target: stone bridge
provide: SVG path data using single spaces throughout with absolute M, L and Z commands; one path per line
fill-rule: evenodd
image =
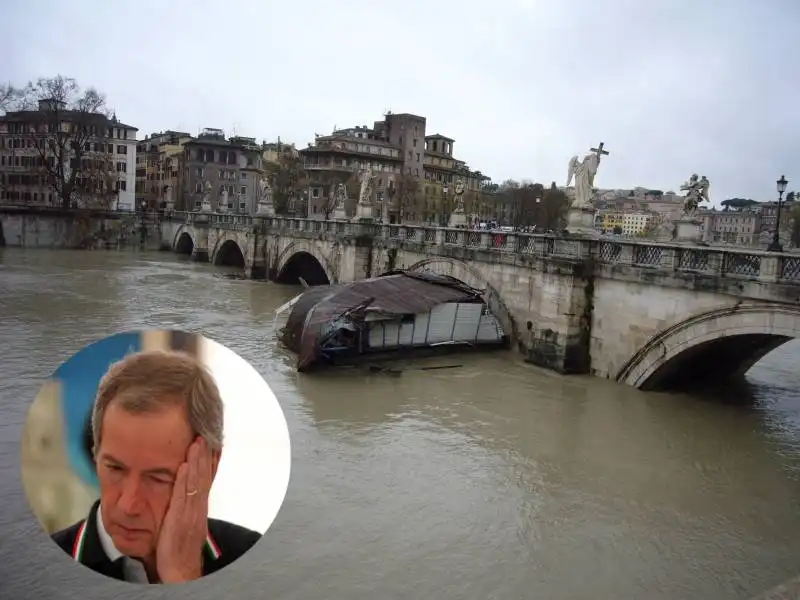
M 240 266 L 249 276 L 296 284 L 301 278 L 311 285 L 353 281 L 399 268 L 448 274 L 485 291 L 488 302 L 529 362 L 567 374 L 592 374 L 644 389 L 668 389 L 689 382 L 712 381 L 745 371 L 768 352 L 800 334 L 800 255 L 610 239 L 569 238 L 549 235 L 507 234 L 423 227 L 281 218 L 257 218 L 229 215 L 174 214 L 162 224 L 162 246 L 217 264 Z

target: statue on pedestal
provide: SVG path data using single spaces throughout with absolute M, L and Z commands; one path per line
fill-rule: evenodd
M 592 203 L 594 192 L 594 180 L 597 173 L 602 156 L 610 153 L 604 149 L 604 145 L 602 141 L 597 148 L 590 148 L 591 154 L 585 155 L 582 161 L 578 161 L 578 155 L 573 156 L 569 161 L 567 187 L 574 180 L 575 184 L 573 201 L 570 206 L 567 215 L 567 231 L 571 234 L 586 236 L 597 236 L 594 220 L 595 209 Z
M 275 213 L 271 186 L 267 177 L 261 177 L 258 183 L 258 193 L 256 214 L 266 216 L 274 216 Z
M 465 212 L 463 194 L 464 196 L 465 186 L 463 179 L 461 177 L 457 177 L 455 181 L 454 190 L 454 208 L 452 213 L 451 213 L 448 226 L 452 228 L 459 227 L 465 227 L 467 223 Z
M 361 183 L 359 200 L 359 204 L 370 206 L 372 205 L 372 196 L 374 189 L 374 185 L 375 177 L 369 167 L 366 167 L 361 170 L 359 177 Z
M 376 178 L 369 167 L 366 167 L 361 170 L 359 177 L 361 184 L 359 197 L 356 209 L 355 219 L 373 219 L 372 211 L 373 207 L 372 202 L 375 180 Z
M 221 188 L 221 190 L 218 207 L 218 212 L 226 212 L 228 209 L 228 192 L 227 187 L 223 185 Z
M 708 195 L 708 190 L 710 186 L 710 182 L 705 175 L 699 178 L 697 174 L 692 174 L 688 181 L 681 186 L 681 191 L 687 192 L 684 199 L 683 214 L 683 218 L 693 218 L 702 202 L 710 201 Z
M 332 218 L 335 220 L 342 220 L 347 218 L 346 213 L 347 187 L 341 182 L 337 184 L 334 192 L 332 201 L 333 205 L 333 214 Z
M 590 208 L 592 204 L 594 181 L 602 156 L 610 153 L 603 149 L 604 144 L 602 141 L 597 148 L 590 148 L 591 153 L 585 156 L 582 161 L 578 161 L 578 155 L 573 156 L 569 161 L 567 186 L 569 186 L 574 177 L 575 183 L 575 197 L 571 207 L 577 209 Z
M 210 182 L 206 180 L 204 186 L 204 190 L 201 203 L 201 212 L 212 212 L 212 209 L 210 200 L 210 196 L 212 192 L 212 186 Z

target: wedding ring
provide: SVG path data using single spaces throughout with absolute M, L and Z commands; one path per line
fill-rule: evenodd
M 194 491 L 189 491 L 185 494 L 188 496 L 192 496 L 197 494 L 198 492 L 198 490 L 192 490 Z

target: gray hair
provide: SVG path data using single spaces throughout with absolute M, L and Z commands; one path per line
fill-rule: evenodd
M 166 407 L 184 403 L 187 409 L 188 421 L 195 435 L 202 437 L 212 450 L 221 451 L 223 442 L 224 409 L 219 389 L 211 374 L 199 360 L 183 352 L 156 350 L 132 354 L 113 364 L 100 381 L 92 413 L 92 428 L 94 452 L 98 451 L 102 435 L 103 418 L 108 405 L 117 404 L 125 410 L 134 414 L 156 412 Z

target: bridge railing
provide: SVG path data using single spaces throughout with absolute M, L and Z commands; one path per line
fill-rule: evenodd
M 372 235 L 388 241 L 409 242 L 433 246 L 460 247 L 473 250 L 526 255 L 545 258 L 592 259 L 602 264 L 628 266 L 786 283 L 800 284 L 800 254 L 775 253 L 743 248 L 735 249 L 629 240 L 560 237 L 546 234 L 505 233 L 425 226 L 324 220 L 284 217 L 252 217 L 247 215 L 187 213 L 171 212 L 169 218 L 189 223 L 203 223 L 225 228 L 239 229 L 258 224 L 267 231 L 326 233 L 340 235 Z

